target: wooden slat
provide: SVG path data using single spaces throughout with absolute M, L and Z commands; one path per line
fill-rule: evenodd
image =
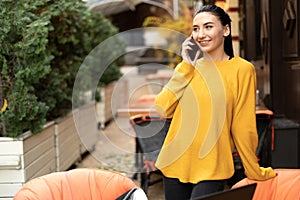
M 0 144 L 0 155 L 19 155 L 23 154 L 23 142 L 21 141 L 1 141 Z
M 62 133 L 58 127 L 59 132 L 57 136 L 58 138 L 58 143 L 59 147 L 65 144 L 66 143 L 77 143 L 79 147 L 79 137 L 76 130 L 75 131 L 75 126 L 73 125 L 72 127 L 68 127 L 70 128 L 64 131 Z
M 96 109 L 95 104 L 93 104 L 81 109 L 76 113 L 75 112 L 74 117 L 76 124 L 81 125 L 83 124 L 90 123 L 90 121 L 96 122 Z M 81 126 L 76 126 L 79 127 Z
M 101 100 L 102 101 L 97 103 L 95 108 L 93 108 L 94 110 L 96 109 L 98 110 L 92 112 L 96 114 L 95 115 L 97 120 L 101 125 L 102 129 L 103 128 L 105 127 L 105 123 L 112 119 L 114 115 L 112 109 L 112 95 L 116 83 L 114 82 L 105 87 L 100 88 Z
M 60 145 L 60 147 L 59 156 L 61 157 L 63 156 L 68 157 L 68 154 L 74 152 L 79 152 L 80 146 L 80 145 L 77 141 L 75 142 L 69 141 L 71 142 L 65 142 L 61 144 L 63 145 Z M 60 158 L 60 160 L 64 160 L 64 158 Z M 80 155 L 77 156 L 80 157 Z
M 47 138 L 52 138 L 54 134 L 54 126 L 52 125 L 42 131 L 41 133 L 35 134 L 35 137 L 29 137 L 25 139 L 24 140 L 24 151 L 25 153 L 29 151 L 29 150 L 34 148 L 43 141 L 49 139 Z
M 30 165 L 26 166 L 25 167 L 25 180 L 27 181 L 36 176 L 35 175 L 35 174 L 42 169 L 48 164 L 46 163 L 54 163 L 54 167 L 55 165 L 55 150 L 54 148 L 46 152 L 40 157 L 35 160 Z M 50 168 L 49 171 L 53 172 L 56 171 L 55 166 L 54 168 Z
M 56 123 L 59 125 L 59 132 L 65 132 L 63 131 L 68 130 L 68 128 L 73 127 L 74 127 L 75 122 L 74 121 L 73 114 L 71 114 L 61 120 Z
M 76 129 L 74 119 L 72 114 L 71 116 L 66 119 L 61 121 L 57 124 L 58 129 L 57 127 L 58 132 L 56 141 L 57 143 L 58 151 L 56 152 L 56 156 L 59 163 L 57 165 L 57 170 L 59 171 L 66 170 L 70 167 L 81 158 L 80 149 L 80 140 Z
M 95 105 L 91 105 L 79 110 L 75 115 L 76 123 L 78 130 L 77 128 L 77 133 L 79 134 L 81 146 L 81 152 L 88 150 L 90 150 L 89 151 L 93 149 L 98 140 L 98 134 L 97 123 L 95 115 Z
M 20 170 L 0 170 L 0 183 L 21 183 L 25 182 L 24 170 L 22 169 Z
M 0 196 L 3 197 L 7 197 L 6 200 L 8 197 L 12 198 L 18 191 L 22 186 L 22 184 L 20 183 L 16 183 L 12 184 L 0 184 Z
M 73 142 L 77 142 L 77 144 L 79 140 L 75 125 L 75 123 L 73 119 L 73 117 L 72 117 L 70 118 L 69 118 L 60 122 L 57 127 L 58 133 L 57 135 L 59 143 L 57 144 L 60 145 L 61 145 L 65 143 L 69 143 L 71 139 L 71 143 Z
M 99 136 L 97 130 L 93 131 L 87 131 L 88 134 L 84 135 L 80 137 L 82 146 L 84 146 L 84 150 L 91 151 L 93 151 L 98 140 L 99 140 Z
M 40 133 L 31 136 L 26 138 L 24 141 L 24 163 L 25 177 L 25 181 L 27 181 L 34 177 L 56 171 L 55 166 L 55 150 L 54 135 L 55 131 L 54 124 L 51 125 L 46 128 Z M 47 165 L 52 165 L 52 167 L 47 167 L 47 170 L 43 170 L 46 172 L 41 174 L 36 173 L 42 171 Z
M 60 167 L 59 171 L 63 171 L 69 169 L 72 165 L 78 161 L 79 161 L 80 157 L 80 149 L 78 149 L 78 150 L 74 152 L 75 151 L 70 151 L 60 155 Z
M 21 156 L 19 155 L 0 155 L 0 169 L 20 169 L 22 167 Z
M 34 178 L 42 176 L 47 174 L 52 173 L 56 171 L 56 165 L 55 161 L 53 161 L 45 163 L 43 167 L 41 168 L 40 169 L 40 170 L 35 172 L 33 175 L 34 176 L 28 177 L 26 181 L 28 181 Z
M 44 155 L 45 153 L 54 149 L 55 148 L 54 139 L 54 134 L 42 141 L 33 148 L 26 152 L 25 151 L 24 158 L 24 165 L 26 166 L 33 162 L 37 159 Z M 52 157 L 52 159 L 55 159 L 55 157 Z

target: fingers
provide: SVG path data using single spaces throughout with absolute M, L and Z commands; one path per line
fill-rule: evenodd
M 192 50 L 193 48 L 192 47 L 196 45 L 197 45 L 195 41 L 194 42 L 191 36 L 189 37 L 184 41 L 182 47 L 184 48 L 182 49 L 187 49 Z
M 185 40 L 182 44 L 182 56 L 183 60 L 184 60 L 189 63 L 193 65 L 195 65 L 196 61 L 197 61 L 201 54 L 201 51 L 199 46 L 196 41 L 191 37 L 193 36 L 189 36 L 189 37 L 185 39 Z

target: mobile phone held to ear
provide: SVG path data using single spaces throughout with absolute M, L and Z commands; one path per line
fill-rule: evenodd
M 191 59 L 191 60 L 195 60 L 196 55 L 197 53 L 200 49 L 198 45 L 194 39 L 192 38 L 189 40 L 194 44 L 189 46 L 193 49 L 190 50 L 190 49 L 187 50 L 188 54 Z

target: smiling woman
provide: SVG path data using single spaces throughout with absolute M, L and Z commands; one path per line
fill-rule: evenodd
M 239 152 L 248 178 L 258 180 L 266 180 L 276 176 L 273 168 L 263 168 L 259 166 L 255 152 L 258 141 L 258 136 L 256 126 L 255 99 L 256 91 L 256 76 L 254 66 L 244 59 L 233 54 L 231 31 L 231 20 L 228 14 L 221 8 L 215 5 L 205 5 L 198 10 L 194 16 L 192 33 L 182 44 L 182 62 L 177 65 L 170 80 L 156 97 L 155 104 L 157 112 L 165 118 L 173 118 L 165 140 L 156 162 L 156 166 L 163 174 L 166 200 L 192 199 L 223 190 L 226 182 L 234 173 L 234 164 L 232 154 L 234 147 Z M 194 50 L 195 57 L 191 58 L 189 52 Z

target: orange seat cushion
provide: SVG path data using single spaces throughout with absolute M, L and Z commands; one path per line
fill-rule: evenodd
M 156 97 L 156 95 L 154 94 L 149 94 L 147 95 L 142 95 L 142 96 L 138 98 L 138 102 L 154 102 Z
M 235 188 L 253 183 L 257 183 L 257 186 L 254 195 L 253 200 L 261 200 L 265 199 L 276 200 L 284 200 L 282 199 L 289 200 L 299 200 L 300 198 L 300 169 L 275 169 L 277 176 L 271 179 L 264 181 L 256 181 L 246 178 L 240 181 L 233 186 L 233 188 Z
M 13 199 L 16 200 L 81 200 L 85 199 L 94 200 L 106 200 L 115 199 L 131 189 L 137 187 L 133 181 L 127 177 L 118 173 L 104 170 L 94 169 L 89 169 L 86 168 L 82 169 L 76 169 L 68 171 L 62 172 L 57 172 L 46 175 L 32 180 L 25 184 L 18 192 Z

